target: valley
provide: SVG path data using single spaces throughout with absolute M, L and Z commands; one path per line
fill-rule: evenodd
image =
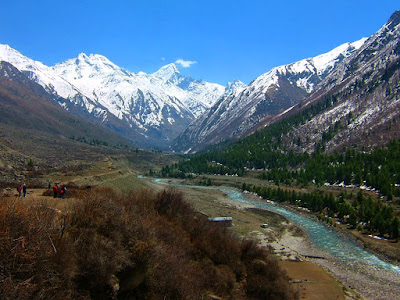
M 173 62 L 152 73 L 131 72 L 118 66 L 102 55 L 81 53 L 75 58 L 49 66 L 28 57 L 7 45 L 0 44 L 0 245 L 0 298 L 11 299 L 248 299 L 252 300 L 331 299 L 395 299 L 400 292 L 400 11 L 396 11 L 382 27 L 369 37 L 343 44 L 325 53 L 273 68 L 257 77 L 248 85 L 236 80 L 224 86 L 182 75 Z M 52 186 L 56 183 L 67 187 L 66 198 L 53 197 Z M 27 197 L 18 197 L 17 186 L 27 186 Z M 198 62 L 178 60 L 183 68 Z
M 234 222 L 232 230 L 238 237 L 256 239 L 262 246 L 267 247 L 275 243 L 274 247 L 277 257 L 283 259 L 281 265 L 289 274 L 293 273 L 293 287 L 301 293 L 301 299 L 317 299 L 323 294 L 329 299 L 348 299 L 346 295 L 350 295 L 350 299 L 358 299 L 357 293 L 348 288 L 343 286 L 321 267 L 317 267 L 313 264 L 308 264 L 304 259 L 302 250 L 309 254 L 310 249 L 305 235 L 299 228 L 282 216 L 262 210 L 258 210 L 254 207 L 233 202 L 225 194 L 218 191 L 209 190 L 205 191 L 179 187 L 184 194 L 184 198 L 197 210 L 210 216 L 233 216 Z M 114 158 L 107 159 L 88 166 L 78 172 L 57 172 L 48 174 L 41 179 L 44 185 L 48 182 L 53 182 L 67 183 L 67 199 L 53 199 L 50 192 L 48 196 L 43 196 L 47 189 L 41 188 L 28 188 L 27 198 L 20 199 L 29 206 L 32 201 L 45 201 L 49 206 L 62 212 L 74 203 L 75 185 L 90 186 L 93 190 L 97 186 L 107 186 L 115 189 L 122 193 L 133 191 L 137 192 L 141 189 L 149 189 L 155 191 L 162 191 L 165 187 L 154 183 L 146 178 L 137 178 L 140 170 L 126 166 L 126 161 Z M 270 227 L 266 230 L 261 229 L 260 225 L 267 221 Z M 13 198 L 15 193 L 6 193 L 2 197 Z M 302 264 L 302 273 L 298 275 L 298 264 Z M 68 187 L 68 182 L 72 187 Z
M 256 196 L 249 194 L 242 194 L 245 199 L 238 202 L 231 199 L 223 192 L 225 200 L 207 200 L 214 204 L 205 207 L 203 201 L 199 204 L 201 211 L 215 211 L 209 208 L 218 206 L 213 202 L 223 202 L 226 206 L 225 211 L 218 210 L 220 216 L 233 216 L 234 224 L 234 230 L 243 234 L 243 230 L 248 224 L 253 231 L 245 233 L 254 238 L 259 238 L 261 245 L 273 246 L 279 257 L 285 261 L 310 261 L 326 269 L 343 283 L 345 289 L 352 288 L 358 291 L 358 293 L 367 299 L 391 299 L 397 295 L 399 291 L 395 288 L 380 289 L 379 286 L 398 286 L 400 278 L 400 269 L 398 261 L 400 245 L 389 240 L 376 239 L 343 225 L 333 226 L 328 224 L 320 225 L 324 233 L 310 232 L 311 242 L 308 234 L 298 236 L 290 223 L 282 228 L 282 224 L 276 224 L 271 217 L 271 213 L 265 212 L 260 214 L 267 218 L 259 220 L 257 225 L 249 222 L 243 226 L 243 218 L 228 210 L 233 206 L 247 213 L 250 218 L 251 208 L 261 207 L 274 212 L 278 211 L 278 215 L 282 214 L 279 204 L 272 205 Z M 210 189 L 216 189 L 222 191 L 229 191 L 226 186 L 234 186 L 236 180 L 224 179 L 219 181 L 214 177 L 216 187 L 207 186 L 199 187 L 196 191 L 200 192 L 203 187 L 211 199 L 220 199 L 210 194 Z M 366 246 L 368 251 L 372 251 L 383 260 L 376 265 L 370 265 L 373 260 L 380 260 L 373 255 L 368 254 L 362 250 L 356 250 L 361 252 L 352 253 L 352 247 L 361 247 L 360 249 Z M 283 205 L 295 215 L 308 215 L 316 220 L 315 215 L 305 213 L 296 207 Z M 272 219 L 270 233 L 265 235 L 265 229 L 260 229 L 260 225 Z M 193 182 L 187 181 L 177 181 L 177 187 L 186 189 L 190 187 Z M 341 239 L 355 245 L 349 248 L 340 242 Z M 385 265 L 389 252 L 392 264 Z M 329 231 L 337 232 L 338 236 L 330 236 Z M 306 276 L 307 270 L 303 268 L 303 275 Z M 296 227 L 304 223 L 297 221 Z M 316 225 L 310 225 L 314 232 Z M 168 184 L 175 184 L 170 179 Z M 292 270 L 288 268 L 289 275 Z M 344 188 L 336 188 L 337 191 Z M 194 200 L 195 204 L 200 200 Z M 354 235 L 358 238 L 358 243 Z M 283 215 L 287 215 L 286 211 Z M 293 219 L 297 220 L 297 216 Z
M 204 176 L 190 180 L 168 180 L 169 185 L 175 182 L 180 185 L 174 188 L 183 193 L 185 199 L 198 211 L 211 217 L 228 216 L 233 218 L 233 226 L 230 230 L 238 236 L 257 240 L 259 244 L 265 247 L 272 247 L 276 257 L 281 261 L 280 265 L 285 269 L 292 278 L 294 288 L 300 292 L 300 299 L 318 299 L 323 295 L 329 299 L 360 299 L 364 297 L 368 299 L 379 297 L 379 299 L 391 299 L 396 291 L 392 289 L 388 294 L 384 293 L 374 294 L 378 289 L 373 288 L 376 281 L 381 285 L 384 281 L 382 273 L 378 281 L 375 271 L 369 275 L 375 277 L 372 281 L 365 276 L 363 272 L 354 272 L 331 260 L 328 255 L 311 244 L 308 235 L 297 225 L 279 214 L 272 213 L 256 207 L 251 201 L 262 202 L 258 196 L 250 194 L 242 194 L 250 203 L 242 203 L 234 201 L 225 193 L 215 189 L 193 189 L 191 185 L 204 182 Z M 161 191 L 167 187 L 155 183 L 149 178 L 138 176 L 146 172 L 150 168 L 156 169 L 163 162 L 173 162 L 177 158 L 159 153 L 139 153 L 134 159 L 115 155 L 92 164 L 88 164 L 79 171 L 52 172 L 39 179 L 44 185 L 48 182 L 55 182 L 68 183 L 72 186 L 71 191 L 73 196 L 74 186 L 89 186 L 93 188 L 104 186 L 111 187 L 124 195 L 130 191 L 138 191 L 144 188 L 156 191 Z M 250 184 L 260 184 L 265 182 L 251 175 L 242 178 L 227 176 L 210 176 L 214 187 L 221 189 L 240 188 L 243 182 Z M 28 197 L 22 201 L 41 200 L 48 202 L 50 206 L 62 211 L 73 198 L 67 197 L 67 202 L 41 196 L 46 189 L 28 189 Z M 365 240 L 371 239 L 370 246 L 374 244 L 376 248 L 382 248 L 388 241 L 372 239 L 367 237 L 361 237 Z M 327 189 L 336 193 L 345 188 L 335 187 Z M 269 225 L 267 229 L 261 228 L 264 223 Z M 343 230 L 347 230 L 345 226 L 337 226 Z M 313 258 L 314 257 L 325 257 L 325 259 Z M 129 161 L 137 161 L 133 165 Z

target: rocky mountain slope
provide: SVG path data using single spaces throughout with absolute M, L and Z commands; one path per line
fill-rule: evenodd
M 0 65 L 0 181 L 10 181 L 27 169 L 27 163 L 31 161 L 37 166 L 44 168 L 61 166 L 66 170 L 70 162 L 75 160 L 94 161 L 101 157 L 103 153 L 115 151 L 113 146 L 124 147 L 130 145 L 128 141 L 113 133 L 103 126 L 95 124 L 73 115 L 58 105 L 48 93 L 39 85 L 31 80 L 9 63 L 2 61 Z M 94 145 L 107 145 L 111 147 L 94 147 Z
M 94 119 L 104 124 L 109 128 L 120 135 L 131 140 L 134 144 L 145 147 L 165 147 L 175 137 L 193 120 L 213 104 L 219 97 L 225 93 L 225 87 L 220 85 L 194 79 L 181 75 L 174 64 L 166 65 L 153 74 L 135 73 L 126 71 L 114 64 L 105 57 L 100 55 L 87 55 L 82 53 L 78 57 L 50 67 L 24 56 L 17 51 L 6 45 L 0 45 L 0 60 L 9 62 L 31 79 L 41 85 L 64 108 L 81 117 Z
M 329 152 L 347 147 L 365 151 L 383 145 L 393 138 L 400 139 L 400 11 L 396 11 L 382 28 L 368 39 L 357 52 L 344 60 L 319 84 L 318 89 L 303 101 L 285 113 L 264 119 L 256 129 L 261 129 L 272 123 L 324 103 L 327 108 L 322 112 L 312 117 L 306 122 L 295 128 L 282 137 L 282 141 L 286 148 L 293 149 L 298 152 L 324 150 Z
M 362 39 L 356 42 L 344 44 L 327 53 L 318 56 L 275 68 L 257 78 L 245 88 L 237 90 L 237 92 L 222 96 L 211 109 L 194 121 L 172 144 L 172 149 L 185 152 L 194 152 L 206 146 L 226 140 L 236 139 L 242 136 L 261 121 L 264 117 L 276 114 L 298 103 L 315 90 L 316 86 L 342 61 L 362 46 L 366 39 Z

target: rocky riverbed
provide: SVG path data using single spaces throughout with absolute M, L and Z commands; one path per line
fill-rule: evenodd
M 276 254 L 280 259 L 287 260 L 308 260 L 323 267 L 347 288 L 354 290 L 358 293 L 365 299 L 377 300 L 378 299 L 398 299 L 400 294 L 400 275 L 371 265 L 357 262 L 345 265 L 339 262 L 331 255 L 314 247 L 306 234 L 303 236 L 294 236 L 289 230 L 279 239 L 272 241 L 260 231 L 257 233 L 253 232 L 252 236 L 257 238 L 263 246 L 272 246 Z M 245 195 L 251 200 L 256 201 L 257 197 L 249 195 Z M 240 208 L 244 208 L 246 204 L 240 204 Z
M 335 277 L 338 281 L 342 283 L 344 293 L 348 299 L 357 299 L 358 296 L 354 294 L 347 294 L 348 290 L 354 290 L 365 299 L 397 299 L 400 294 L 400 275 L 374 266 L 349 260 L 344 264 L 338 259 L 329 254 L 326 250 L 322 251 L 314 246 L 307 234 L 298 235 L 296 231 L 286 230 L 284 233 L 280 232 L 276 234 L 271 227 L 266 229 L 258 227 L 259 229 L 255 227 L 249 235 L 253 238 L 257 238 L 263 246 L 272 246 L 274 251 L 279 258 L 283 260 L 308 260 L 322 267 Z M 251 209 L 265 209 L 263 205 L 258 205 L 257 202 L 262 202 L 258 196 L 249 193 L 245 194 L 228 189 L 210 188 L 204 191 L 207 195 L 206 200 L 200 200 L 198 193 L 193 199 L 200 211 L 205 211 L 208 209 L 215 212 L 220 210 L 215 208 L 215 203 L 219 202 L 230 214 L 234 214 L 234 211 L 241 211 Z M 222 191 L 225 196 L 218 196 L 218 190 Z M 184 186 L 190 190 L 195 189 L 200 193 L 201 189 L 192 188 Z M 338 235 L 347 235 L 343 232 Z

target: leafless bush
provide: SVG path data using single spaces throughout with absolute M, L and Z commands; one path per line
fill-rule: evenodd
M 0 204 L 0 239 L 1 243 L 0 252 L 0 291 L 5 299 L 28 299 L 43 298 L 48 299 L 62 295 L 66 300 L 72 297 L 72 277 L 74 276 L 73 257 L 70 252 L 70 248 L 64 246 L 70 242 L 60 236 L 55 220 L 59 217 L 56 213 L 48 209 L 44 209 L 41 203 L 28 207 L 20 202 L 8 199 L 3 199 Z
M 268 250 L 257 245 L 255 241 L 249 240 L 245 240 L 242 244 L 242 259 L 245 263 L 247 272 L 246 285 L 246 293 L 249 299 L 294 299 L 298 298 L 298 294 L 294 293 L 289 284 L 289 279 L 283 270 L 279 268 L 278 263 L 275 258 L 273 258 Z
M 227 231 L 198 214 L 183 199 L 182 194 L 170 189 L 157 194 L 144 189 L 123 197 L 109 188 L 95 188 L 88 190 L 76 190 L 77 200 L 64 209 L 62 213 L 55 213 L 44 201 L 30 206 L 12 200 L 0 201 L 0 292 L 4 299 L 164 299 L 202 299 L 210 294 L 232 299 L 294 299 L 287 278 L 269 254 L 249 241 L 242 242 L 230 235 Z

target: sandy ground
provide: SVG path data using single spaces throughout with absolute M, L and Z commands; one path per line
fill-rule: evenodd
M 285 260 L 297 260 L 310 261 L 323 267 L 346 287 L 357 291 L 364 299 L 400 299 L 400 276 L 390 272 L 366 265 L 359 264 L 355 267 L 342 265 L 338 263 L 327 254 L 312 247 L 306 239 L 285 234 L 278 242 L 269 243 L 280 257 Z M 325 258 L 321 259 L 310 258 L 310 256 L 320 256 Z

